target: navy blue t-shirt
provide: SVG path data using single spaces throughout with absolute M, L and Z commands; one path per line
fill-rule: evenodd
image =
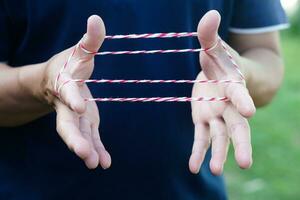
M 227 199 L 222 177 L 216 177 L 211 174 L 208 164 L 210 155 L 207 156 L 201 171 L 197 176 L 189 172 L 188 163 L 193 141 L 193 127 L 190 104 L 186 103 L 98 103 L 101 119 L 100 131 L 103 142 L 112 156 L 112 167 L 106 171 L 99 169 L 91 171 L 86 168 L 81 160 L 69 151 L 56 132 L 55 113 L 50 114 L 29 124 L 15 128 L 0 128 L 0 199 L 32 200 L 49 199 L 144 199 L 185 199 Z M 14 67 L 46 61 L 54 55 L 78 42 L 85 32 L 87 18 L 93 14 L 100 15 L 106 24 L 107 35 L 138 33 L 175 32 L 196 31 L 199 20 L 208 10 L 217 9 L 222 15 L 220 35 L 226 40 L 230 31 L 242 34 L 252 34 L 277 30 L 286 27 L 286 18 L 279 0 L 139 0 L 86 0 L 82 1 L 66 0 L 0 0 L 0 61 L 4 61 Z M 93 78 L 122 79 L 194 79 L 200 70 L 197 54 L 170 54 L 165 55 L 128 55 L 97 57 Z M 164 96 L 191 96 L 192 85 L 90 85 L 92 93 L 95 97 L 141 97 Z M 101 50 L 141 50 L 185 48 L 198 48 L 199 44 L 196 38 L 177 39 L 127 40 L 105 41 Z

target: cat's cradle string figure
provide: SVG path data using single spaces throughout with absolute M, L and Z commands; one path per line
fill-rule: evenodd
M 92 52 L 85 48 L 81 41 L 75 46 L 71 54 L 61 69 L 55 81 L 55 85 L 56 95 L 59 97 L 62 89 L 65 85 L 71 82 L 84 83 L 111 84 L 119 83 L 120 84 L 233 84 L 241 84 L 245 83 L 243 75 L 233 57 L 227 48 L 226 45 L 220 37 L 212 47 L 204 49 L 205 48 L 192 49 L 194 48 L 186 49 L 178 49 L 156 50 L 115 51 L 96 52 Z M 74 79 L 66 80 L 59 85 L 58 84 L 61 75 L 68 66 L 71 60 L 74 55 L 79 49 L 88 54 L 96 56 L 115 55 L 125 55 L 148 54 L 160 54 L 183 53 L 188 53 L 203 52 L 208 53 L 219 45 L 221 45 L 223 50 L 225 51 L 236 72 L 239 76 L 241 80 L 136 80 L 114 79 L 90 79 L 86 80 L 84 79 Z M 114 102 L 185 102 L 199 102 L 203 101 L 210 102 L 225 102 L 229 100 L 227 97 L 151 97 L 137 98 L 131 97 L 119 98 L 105 97 L 103 98 L 85 98 L 85 101 Z M 158 33 L 136 34 L 122 35 L 106 36 L 105 39 L 109 40 L 132 39 L 137 39 L 172 38 L 195 37 L 197 36 L 197 32 L 185 32 L 177 33 L 171 32 L 173 33 Z

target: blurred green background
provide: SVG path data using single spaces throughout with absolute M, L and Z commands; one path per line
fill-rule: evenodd
M 282 32 L 282 44 L 285 61 L 286 72 L 284 84 L 273 102 L 267 107 L 258 110 L 256 116 L 251 120 L 253 151 L 254 163 L 252 169 L 245 171 L 240 169 L 236 166 L 231 148 L 227 164 L 225 170 L 225 175 L 229 192 L 229 198 L 233 200 L 295 200 L 300 199 L 300 0 L 283 0 L 282 2 L 290 16 L 291 28 Z

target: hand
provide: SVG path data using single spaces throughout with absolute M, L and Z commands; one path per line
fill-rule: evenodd
M 206 96 L 213 97 L 223 97 L 225 96 L 229 98 L 229 102 L 198 102 L 192 103 L 192 115 L 195 128 L 195 132 L 193 148 L 189 163 L 190 171 L 198 174 L 208 148 L 212 145 L 212 157 L 210 163 L 210 167 L 213 174 L 218 175 L 222 173 L 224 164 L 226 160 L 230 138 L 235 150 L 235 158 L 238 164 L 242 168 L 249 168 L 252 164 L 252 151 L 250 135 L 250 129 L 247 119 L 255 114 L 255 106 L 244 83 L 232 83 L 228 84 L 210 85 L 194 84 L 192 97 Z M 237 80 L 241 80 L 240 76 L 235 69 L 228 56 L 218 41 L 218 30 L 220 23 L 220 16 L 218 12 L 214 11 L 210 11 L 202 18 L 199 24 L 198 29 L 199 40 L 203 49 L 210 48 L 218 42 L 217 46 L 209 51 L 200 53 L 200 61 L 203 71 L 199 74 L 198 79 Z M 236 52 L 227 45 L 227 47 L 236 62 L 240 65 L 239 61 L 241 58 L 237 52 Z
M 83 160 L 88 168 L 95 168 L 100 164 L 105 169 L 111 166 L 111 158 L 109 154 L 105 149 L 101 141 L 98 128 L 99 128 L 100 119 L 98 109 L 96 103 L 92 102 L 86 103 L 83 98 L 91 98 L 91 94 L 89 89 L 86 84 L 80 85 L 74 82 L 70 82 L 60 89 L 60 99 L 54 95 L 56 93 L 55 82 L 62 67 L 66 62 L 68 58 L 74 50 L 75 46 L 58 54 L 48 61 L 46 65 L 46 69 L 44 74 L 43 89 L 44 99 L 53 106 L 57 113 L 57 129 L 58 133 L 63 140 L 72 151 Z M 86 54 L 78 47 L 70 62 L 59 78 L 57 85 L 59 86 L 68 80 L 75 79 L 89 79 L 92 73 L 94 66 L 94 56 Z M 105 29 L 104 24 L 100 17 L 96 16 L 91 16 L 88 21 L 87 28 L 87 32 L 84 36 L 81 42 L 87 49 L 93 52 L 98 51 L 105 37 Z

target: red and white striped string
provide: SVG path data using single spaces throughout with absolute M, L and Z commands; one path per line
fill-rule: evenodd
M 179 33 L 156 33 L 138 34 L 121 35 L 107 36 L 106 35 L 105 39 L 143 39 L 160 38 L 174 38 L 191 37 L 195 37 L 198 35 L 197 32 L 183 32 Z
M 71 82 L 84 83 L 112 84 L 157 84 L 167 84 L 165 83 L 174 84 L 223 84 L 236 83 L 240 84 L 244 82 L 244 76 L 240 70 L 238 65 L 231 54 L 226 45 L 220 37 L 214 46 L 206 49 L 201 48 L 195 49 L 180 49 L 158 50 L 147 50 L 125 51 L 114 51 L 96 52 L 92 52 L 86 49 L 80 41 L 73 50 L 66 62 L 61 69 L 55 81 L 55 89 L 58 96 L 59 96 L 62 89 L 65 85 Z M 115 80 L 111 79 L 99 79 L 101 80 L 93 79 L 88 80 L 80 79 L 68 80 L 59 85 L 58 84 L 61 75 L 67 67 L 78 48 L 82 49 L 85 53 L 95 55 L 101 56 L 108 55 L 124 55 L 147 54 L 158 54 L 177 53 L 200 52 L 208 52 L 216 48 L 219 43 L 220 43 L 237 72 L 240 76 L 241 80 L 235 81 L 237 80 L 131 80 L 119 79 Z M 203 101 L 210 102 L 224 102 L 230 100 L 226 97 L 146 97 L 144 98 L 86 98 L 85 101 L 92 102 L 90 101 L 107 102 L 175 102 L 199 102 Z M 142 39 L 165 38 L 172 38 L 195 37 L 198 35 L 197 32 L 182 32 L 180 33 L 164 33 L 142 34 L 118 35 L 110 36 L 106 36 L 105 39 L 113 40 L 114 39 Z
M 136 84 L 143 84 L 141 83 L 148 84 L 161 84 L 165 83 L 182 84 L 193 84 L 197 83 L 202 84 L 217 84 L 236 83 L 243 83 L 243 81 L 224 80 L 128 80 L 122 79 L 118 80 L 118 79 L 113 80 L 107 79 L 99 79 L 101 80 L 93 79 L 86 80 L 82 79 L 72 79 L 74 80 L 69 80 L 71 81 L 81 83 L 112 83 L 125 84 L 129 83 Z
M 158 103 L 163 102 L 198 102 L 202 101 L 211 102 L 221 102 L 228 101 L 228 98 L 226 97 L 152 97 L 148 98 L 88 98 L 84 100 L 88 101 L 92 101 L 107 102 L 154 102 Z
M 196 52 L 200 52 L 205 50 L 203 49 L 179 49 L 161 50 L 146 50 L 128 51 L 114 51 L 96 52 L 96 53 L 88 51 L 82 44 L 80 46 L 83 51 L 89 54 L 100 55 L 100 56 L 107 55 L 122 55 L 129 54 L 127 55 L 142 54 L 156 54 L 161 53 L 159 54 L 176 53 L 185 53 L 192 52 L 190 53 Z

